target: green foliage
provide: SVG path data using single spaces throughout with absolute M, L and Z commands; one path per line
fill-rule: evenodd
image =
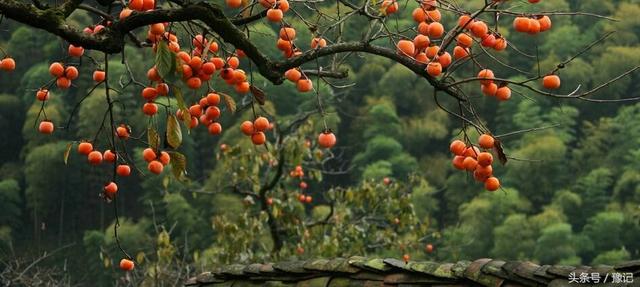
M 570 225 L 566 223 L 558 223 L 547 227 L 542 230 L 541 235 L 537 240 L 534 253 L 535 257 L 539 259 L 541 263 L 548 264 L 554 264 L 564 262 L 569 262 L 580 263 L 580 259 L 577 255 L 579 250 L 575 249 L 580 245 L 577 245 L 577 238 L 573 233 Z

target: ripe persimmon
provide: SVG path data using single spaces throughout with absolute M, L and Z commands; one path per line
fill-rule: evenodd
M 284 75 L 285 75 L 285 78 L 292 82 L 296 82 L 300 79 L 302 75 L 300 71 L 296 68 L 292 68 L 292 69 L 287 70 Z
M 84 52 L 84 48 L 70 44 L 68 48 L 68 52 L 69 56 L 74 57 L 82 57 L 82 56 Z
M 547 89 L 558 89 L 561 85 L 561 81 L 558 75 L 548 75 L 543 78 L 543 87 Z
M 484 85 L 489 85 L 487 84 L 493 83 L 494 75 L 494 73 L 489 69 L 483 69 L 485 70 L 481 70 L 478 74 L 477 77 L 483 79 L 479 82 Z
M 130 176 L 131 170 L 130 166 L 125 164 L 120 164 L 122 165 L 118 165 L 116 169 L 116 174 L 122 177 Z
M 501 37 L 497 37 L 493 46 L 494 49 L 498 51 L 501 51 L 506 49 L 507 47 L 507 42 L 505 38 Z
M 493 157 L 491 153 L 487 152 L 482 152 L 478 154 L 477 159 L 478 165 L 482 166 L 486 166 L 491 165 L 493 161 Z
M 495 177 L 491 177 L 487 178 L 484 185 L 486 190 L 490 191 L 494 191 L 500 188 L 500 184 L 499 180 Z
M 165 32 L 165 28 L 164 24 L 160 23 L 154 23 L 149 26 L 149 32 L 154 35 L 161 35 Z
M 47 121 L 45 120 L 40 122 L 39 127 L 38 129 L 40 133 L 45 134 L 49 134 L 53 133 L 54 129 L 54 125 L 51 121 Z
M 477 160 L 472 157 L 466 157 L 463 161 L 463 165 L 465 169 L 469 171 L 473 171 L 477 166 L 478 164 Z
M 95 70 L 93 74 L 93 80 L 96 82 L 101 82 L 105 80 L 106 76 L 105 72 L 101 70 Z
M 159 160 L 162 164 L 164 166 L 168 165 L 170 162 L 170 158 L 171 160 L 169 153 L 165 152 L 166 151 L 162 151 L 161 150 L 160 155 L 158 158 Z
M 490 149 L 494 147 L 495 141 L 494 137 L 488 134 L 483 134 L 479 136 L 478 140 L 478 144 L 481 148 L 486 149 Z
M 142 109 L 144 114 L 151 116 L 155 115 L 158 111 L 158 108 L 156 104 L 151 102 L 148 102 L 144 104 Z
M 511 95 L 511 90 L 509 87 L 505 86 L 498 88 L 495 95 L 498 100 L 503 101 L 510 99 Z
M 159 174 L 163 172 L 164 167 L 160 161 L 154 160 L 150 162 L 149 163 L 147 167 L 150 172 L 155 174 Z
M 305 79 L 299 79 L 296 83 L 297 90 L 300 92 L 308 92 L 312 90 L 313 88 L 313 84 L 311 80 L 307 78 Z
M 460 33 L 457 38 L 457 42 L 458 46 L 465 48 L 471 47 L 473 43 L 473 38 L 467 34 L 465 33 Z
M 210 93 L 206 95 L 206 100 L 209 105 L 215 106 L 219 104 L 220 102 L 220 95 L 216 93 Z
M 36 96 L 37 100 L 41 101 L 45 101 L 49 99 L 49 91 L 46 89 L 41 89 L 36 92 Z
M 514 29 L 519 32 L 528 32 L 529 30 L 530 22 L 528 18 L 524 17 L 516 17 L 514 20 L 513 25 Z
M 280 22 L 283 18 L 283 11 L 277 8 L 271 8 L 267 10 L 266 18 L 270 21 L 273 22 Z M 237 1 L 235 0 L 226 0 L 229 1 Z
M 430 42 L 430 40 L 428 36 L 419 34 L 413 39 L 413 43 L 416 49 L 420 50 L 425 48 L 429 46 Z
M 488 177 L 492 176 L 493 172 L 493 169 L 491 165 L 481 166 L 483 165 L 478 165 L 475 170 L 478 174 L 484 176 L 484 177 Z
M 426 64 L 430 61 L 426 54 L 427 53 L 421 52 L 415 56 L 415 60 L 418 62 L 425 64 Z
M 235 85 L 234 90 L 238 93 L 245 94 L 243 93 L 248 93 L 250 90 L 250 85 L 248 82 L 244 81 L 245 82 L 241 82 Z
M 481 91 L 484 95 L 489 96 L 495 96 L 497 92 L 498 88 L 497 84 L 493 83 L 488 83 L 490 84 L 482 85 L 481 86 Z
M 445 30 L 443 25 L 439 22 L 433 22 L 429 24 L 428 29 L 428 33 L 429 37 L 434 38 L 440 38 L 444 34 Z
M 56 85 L 61 89 L 66 89 L 70 87 L 71 86 L 71 82 L 68 78 L 64 77 L 60 77 L 56 79 Z
M 418 23 L 426 21 L 428 16 L 424 9 L 421 7 L 416 7 L 412 12 L 412 17 L 414 21 Z
M 454 46 L 453 55 L 454 59 L 463 59 L 469 56 L 469 50 L 466 48 L 460 46 L 456 46 L 455 48 Z
M 208 128 L 209 133 L 213 135 L 218 135 L 222 133 L 222 127 L 220 123 L 216 122 L 213 122 L 209 124 L 207 128 Z
M 253 123 L 253 127 L 255 130 L 256 131 L 261 132 L 266 130 L 269 126 L 269 122 L 267 118 L 261 116 L 257 118 L 256 118 L 254 122 Z
M 440 22 L 441 18 L 441 12 L 437 9 L 433 8 L 435 9 L 429 9 L 425 10 L 427 14 L 427 21 L 436 22 Z
M 202 84 L 202 82 L 200 78 L 196 77 L 190 77 L 186 82 L 187 86 L 192 89 L 199 89 Z
M 314 37 L 311 41 L 311 48 L 313 49 L 325 47 L 327 45 L 327 41 L 323 38 L 319 37 Z
M 466 148 L 466 144 L 463 141 L 459 140 L 454 140 L 450 145 L 450 153 L 451 151 L 454 155 L 458 155 L 458 156 L 463 154 Z
M 328 130 L 327 131 L 321 132 L 318 136 L 318 145 L 322 148 L 331 148 L 335 145 L 337 141 L 336 137 L 334 133 Z
M 230 7 L 231 8 L 238 8 L 242 6 L 242 0 L 225 0 L 226 5 Z
M 287 12 L 289 10 L 290 6 L 288 1 L 286 0 L 279 0 L 277 4 L 279 4 L 276 6 L 284 12 Z
M 439 54 L 437 59 L 438 61 L 442 66 L 444 68 L 448 67 L 452 62 L 452 58 L 450 54 L 448 52 L 444 52 L 440 54 Z
M 481 45 L 485 47 L 489 47 L 493 48 L 495 46 L 496 42 L 496 37 L 492 34 L 485 34 L 482 39 L 481 44 Z
M 459 170 L 463 170 L 465 169 L 464 164 L 465 156 L 461 156 L 457 155 L 453 157 L 452 164 L 454 167 L 455 168 Z
M 442 65 L 438 62 L 431 61 L 433 62 L 429 62 L 427 66 L 427 72 L 430 76 L 435 77 L 439 76 L 442 72 Z
M 535 19 L 529 18 L 529 28 L 527 32 L 528 33 L 533 35 L 539 33 L 541 29 L 541 25 L 539 21 Z
M 155 152 L 152 148 L 147 148 L 143 150 L 143 159 L 147 162 L 149 162 L 156 159 L 157 158 L 157 154 Z
M 437 56 L 438 53 L 440 49 L 440 47 L 436 45 L 432 46 L 427 47 L 426 52 L 425 52 L 428 58 L 432 59 Z
M 382 3 L 382 8 L 384 8 L 387 15 L 393 14 L 393 13 L 397 12 L 399 6 L 396 0 L 384 0 Z
M 75 79 L 79 76 L 79 72 L 77 68 L 73 66 L 69 66 L 65 69 L 64 76 L 70 80 L 74 80 Z
M 130 271 L 134 269 L 134 262 L 130 260 L 126 259 L 122 259 L 119 264 L 120 269 L 126 271 Z
M 421 22 L 420 24 L 419 22 L 417 29 L 419 34 L 423 35 L 427 35 L 428 36 L 429 32 L 428 34 L 429 23 L 425 22 Z
M 49 70 L 50 74 L 56 77 L 60 77 L 64 75 L 64 67 L 61 63 L 57 62 L 55 62 L 50 65 Z
M 11 71 L 15 70 L 16 66 L 16 63 L 14 59 L 9 57 L 6 57 L 0 61 L 0 70 L 7 71 Z
M 116 128 L 116 133 L 119 138 L 124 139 L 128 139 L 128 138 L 130 135 L 129 129 L 125 126 L 124 125 L 120 125 L 120 126 Z
M 87 156 L 87 158 L 90 164 L 95 165 L 97 165 L 101 163 L 103 159 L 102 153 L 98 152 L 100 151 L 91 151 Z
M 463 14 L 465 15 L 461 15 L 458 20 L 458 26 L 463 28 L 466 29 L 470 28 L 474 21 L 468 14 Z
M 250 121 L 244 121 L 240 126 L 242 133 L 248 136 L 250 136 L 255 132 L 253 123 Z
M 103 157 L 104 161 L 109 162 L 114 162 L 117 158 L 117 154 L 113 152 L 110 150 L 105 150 L 103 154 Z
M 265 143 L 266 141 L 266 135 L 262 132 L 256 132 L 251 135 L 251 139 L 254 145 L 261 145 Z
M 406 40 L 399 40 L 397 44 L 397 49 L 400 54 L 411 57 L 415 54 L 415 47 L 412 41 Z
M 282 27 L 279 33 L 279 37 L 284 40 L 289 41 L 290 41 L 294 40 L 296 36 L 296 32 L 294 28 L 290 27 Z
M 478 38 L 482 38 L 487 34 L 489 30 L 487 24 L 482 21 L 476 21 L 470 26 L 470 30 L 474 36 Z
M 471 157 L 475 159 L 480 152 L 480 151 L 477 146 L 466 147 L 464 154 L 463 152 L 463 156 L 467 157 Z
M 78 145 L 77 151 L 79 154 L 88 155 L 92 150 L 93 152 L 93 146 L 91 143 L 87 142 L 82 142 Z
M 143 89 L 141 93 L 142 97 L 148 101 L 152 101 L 153 100 L 157 97 L 158 93 L 156 89 L 152 87 L 147 87 Z
M 103 190 L 105 194 L 108 198 L 113 199 L 115 196 L 118 190 L 118 187 L 116 183 L 114 182 L 109 182 L 109 183 L 104 185 Z
M 143 11 L 146 11 L 154 9 L 155 5 L 155 0 L 143 0 Z
M 540 23 L 540 32 L 543 32 L 548 30 L 551 29 L 552 25 L 551 19 L 548 16 L 544 15 L 536 20 Z

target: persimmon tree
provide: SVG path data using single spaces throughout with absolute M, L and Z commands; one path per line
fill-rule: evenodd
M 42 105 L 37 117 L 37 129 L 44 134 L 52 134 L 69 128 L 84 100 L 97 90 L 105 91 L 104 114 L 93 115 L 98 119 L 94 137 L 81 139 L 66 149 L 65 161 L 74 147 L 93 165 L 109 164 L 112 168 L 101 194 L 107 205 L 123 192 L 117 188 L 119 180 L 143 169 L 134 162 L 142 157 L 149 172 L 160 175 L 168 164 L 176 181 L 188 181 L 186 157 L 178 151 L 185 134 L 201 125 L 214 137 L 230 129 L 239 129 L 255 147 L 243 150 L 238 147 L 221 146 L 222 173 L 219 180 L 236 193 L 246 196 L 246 205 L 260 205 L 261 217 L 245 218 L 245 226 L 259 226 L 264 219 L 273 243 L 271 252 L 280 252 L 286 241 L 305 241 L 321 247 L 322 242 L 313 241 L 309 228 L 328 224 L 347 228 L 366 221 L 367 230 L 383 230 L 376 238 L 387 238 L 369 245 L 387 244 L 393 240 L 393 224 L 401 226 L 400 218 L 387 218 L 394 214 L 411 214 L 411 208 L 401 211 L 382 208 L 372 215 L 339 213 L 340 207 L 348 203 L 379 206 L 363 193 L 356 202 L 352 190 L 333 189 L 327 196 L 329 212 L 317 220 L 301 221 L 293 201 L 309 205 L 315 200 L 305 193 L 306 178 L 321 180 L 322 174 L 348 172 L 348 169 L 328 170 L 326 163 L 340 156 L 338 139 L 327 119 L 321 85 L 338 91 L 350 77 L 344 63 L 349 57 L 365 54 L 387 58 L 406 67 L 434 88 L 430 96 L 439 107 L 461 122 L 460 138 L 450 144 L 453 167 L 470 172 L 490 192 L 501 188 L 499 179 L 493 176 L 494 161 L 505 164 L 508 158 L 503 151 L 499 136 L 493 134 L 476 109 L 476 96 L 481 94 L 499 101 L 507 101 L 514 95 L 526 97 L 538 96 L 600 103 L 638 100 L 634 98 L 616 99 L 596 98 L 598 91 L 637 70 L 637 66 L 588 90 L 562 86 L 561 70 L 593 47 L 604 42 L 610 34 L 604 35 L 547 71 L 528 72 L 501 60 L 501 53 L 510 49 L 525 61 L 538 62 L 546 55 L 530 54 L 508 40 L 511 35 L 521 34 L 534 40 L 537 34 L 553 29 L 553 20 L 560 17 L 588 17 L 607 20 L 613 19 L 583 11 L 535 10 L 543 1 L 468 1 L 464 4 L 449 0 L 395 1 L 335 1 L 263 0 L 255 1 L 227 0 L 223 3 L 175 0 L 88 1 L 70 0 L 55 4 L 38 0 L 31 1 L 1 0 L 0 12 L 4 17 L 58 36 L 64 44 L 67 56 L 62 59 L 52 59 L 49 68 L 50 80 L 35 88 L 34 96 Z M 270 98 L 279 95 L 266 93 L 253 83 L 258 74 L 276 86 L 291 80 L 299 93 L 314 93 L 317 98 L 317 108 L 281 122 L 266 107 Z M 66 122 L 52 122 L 44 109 L 56 90 L 75 89 L 74 80 L 80 76 L 79 67 L 91 67 L 94 84 L 73 109 Z M 129 46 L 149 50 L 156 62 L 145 75 L 135 75 L 129 67 Z M 263 35 L 251 28 L 259 22 L 269 22 L 274 29 L 268 37 L 283 54 L 279 57 L 269 56 L 255 38 Z M 403 184 L 386 180 L 382 185 L 363 186 L 364 191 L 391 187 L 387 201 L 407 205 Z M 130 126 L 126 118 L 118 117 L 117 110 L 135 107 L 149 117 L 146 126 Z M 220 121 L 221 115 L 243 110 L 251 111 L 251 118 L 242 119 L 240 126 L 230 127 Z M 77 10 L 88 11 L 96 22 L 81 27 L 67 20 Z M 125 256 L 119 267 L 132 271 L 134 263 L 118 240 L 117 208 L 114 238 Z M 499 71 L 507 69 L 521 73 L 524 80 L 501 79 Z M 11 71 L 18 65 L 8 54 L 0 63 L 0 70 Z M 111 59 L 121 59 L 126 71 L 114 75 L 109 64 Z M 361 31 L 346 31 L 343 25 L 351 21 L 361 23 Z M 143 148 L 141 153 L 131 153 L 124 144 L 132 142 Z M 294 183 L 300 191 L 291 195 L 283 185 Z M 300 33 L 312 34 L 310 43 L 300 43 Z M 140 93 L 132 95 L 122 92 L 132 85 Z M 319 115 L 316 125 L 306 125 L 311 115 Z M 217 218 L 213 222 L 225 231 L 225 219 Z M 477 140 L 466 133 L 470 128 L 481 135 Z M 405 9 L 413 9 L 405 20 L 398 17 Z M 242 168 L 247 161 L 256 167 L 249 172 Z M 251 237 L 237 232 L 237 242 Z M 303 253 L 305 248 L 298 244 L 296 252 Z M 326 8 L 335 5 L 333 12 Z

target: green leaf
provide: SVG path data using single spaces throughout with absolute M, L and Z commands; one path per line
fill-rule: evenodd
M 73 143 L 71 143 L 71 142 L 67 144 L 66 149 L 64 153 L 64 164 L 67 165 L 68 160 Z
M 223 101 L 224 101 L 227 108 L 231 113 L 234 113 L 236 109 L 236 103 L 234 99 L 230 96 L 224 93 L 219 92 L 223 97 Z
M 182 141 L 182 134 L 181 129 L 176 116 L 174 115 L 170 115 L 167 120 L 167 124 L 166 135 L 167 143 L 174 149 L 176 149 L 181 145 Z
M 152 127 L 149 127 L 147 132 L 148 142 L 149 146 L 154 149 L 158 149 L 160 145 L 160 140 L 161 142 L 160 136 L 156 130 Z
M 175 178 L 179 181 L 184 182 L 188 181 L 188 178 L 186 176 L 187 173 L 186 170 L 187 161 L 186 156 L 178 152 L 174 151 L 169 151 L 171 167 L 172 167 L 172 172 Z
M 160 77 L 164 79 L 175 73 L 177 64 L 176 59 L 176 54 L 170 50 L 167 45 L 164 41 L 159 41 L 157 47 L 155 63 L 156 64 L 156 68 Z

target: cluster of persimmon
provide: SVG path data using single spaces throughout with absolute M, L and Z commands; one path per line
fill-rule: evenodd
M 142 155 L 143 158 L 148 164 L 147 168 L 151 173 L 158 174 L 162 173 L 164 167 L 170 163 L 170 156 L 167 152 L 163 151 L 158 152 L 152 148 L 147 148 L 143 150 Z
M 452 63 L 452 56 L 446 51 L 442 51 L 439 46 L 431 42 L 432 39 L 439 39 L 444 35 L 445 27 L 440 23 L 441 17 L 441 12 L 437 9 L 435 0 L 429 0 L 421 2 L 419 7 L 415 8 L 412 13 L 413 20 L 418 23 L 417 29 L 418 33 L 412 40 L 403 39 L 397 42 L 397 49 L 399 54 L 412 58 L 416 61 L 423 64 L 427 64 L 427 73 L 434 77 L 441 75 L 442 71 Z M 397 6 L 386 6 L 387 15 L 390 12 L 388 8 L 393 7 L 392 11 L 396 12 Z
M 268 9 L 266 16 L 269 21 L 274 22 L 279 22 L 283 20 L 284 15 L 289 9 L 289 4 L 287 0 L 259 0 L 259 2 L 264 8 Z
M 308 188 L 308 184 L 303 180 L 305 174 L 303 169 L 302 166 L 298 165 L 295 168 L 289 172 L 290 177 L 295 178 L 296 178 L 300 181 L 298 185 L 300 189 L 304 190 Z
M 501 101 L 505 101 L 510 99 L 512 91 L 504 82 L 499 85 L 494 82 L 495 76 L 492 70 L 488 69 L 483 69 L 478 73 L 477 77 L 480 78 L 481 87 L 481 91 L 484 95 L 488 96 L 493 97 Z
M 66 89 L 70 87 L 72 83 L 71 81 L 79 77 L 79 72 L 77 68 L 73 66 L 65 66 L 59 62 L 55 62 L 50 65 L 49 70 L 50 74 L 56 78 L 56 85 L 61 89 Z
M 294 41 L 296 37 L 296 30 L 292 27 L 286 26 L 281 28 L 277 42 L 277 48 L 282 51 L 285 57 L 288 58 L 300 55 L 302 52 L 295 46 Z M 285 71 L 285 77 L 290 81 L 296 84 L 297 90 L 300 92 L 309 92 L 314 88 L 311 80 L 303 74 L 299 68 L 293 68 Z M 316 41 L 316 47 L 322 45 L 326 45 L 326 40 L 322 39 L 325 42 Z
M 140 12 L 152 10 L 155 8 L 155 0 L 130 0 L 128 6 L 129 9 Z
M 312 196 L 303 194 L 304 193 L 300 193 L 298 196 L 298 201 L 304 204 L 308 204 L 312 203 L 313 199 Z
M 220 95 L 214 92 L 209 92 L 206 96 L 202 97 L 198 103 L 189 107 L 189 113 L 191 117 L 189 128 L 195 128 L 199 123 L 206 127 L 211 135 L 218 135 L 222 133 L 222 126 L 220 122 L 216 122 L 221 115 L 221 111 L 218 106 L 220 102 Z M 182 110 L 178 110 L 175 115 L 179 118 L 183 118 Z
M 539 15 L 535 16 L 529 17 L 522 16 L 514 18 L 513 26 L 516 31 L 529 34 L 534 35 L 538 33 L 547 31 L 552 28 L 552 23 L 550 17 L 543 15 Z
M 94 145 L 89 142 L 83 141 L 78 144 L 77 151 L 78 153 L 87 157 L 87 161 L 92 165 L 97 166 L 104 162 L 114 163 L 119 159 L 116 153 L 110 150 L 106 150 L 103 152 L 94 149 Z M 112 200 L 115 196 L 118 190 L 118 185 L 114 182 L 109 182 L 103 186 L 103 195 L 108 199 Z M 125 164 L 121 164 L 116 167 L 116 173 L 120 176 L 125 177 L 130 175 L 131 171 L 130 167 Z
M 490 191 L 494 191 L 500 188 L 500 184 L 499 179 L 493 176 L 493 169 L 492 165 L 493 161 L 493 156 L 490 150 L 494 148 L 495 142 L 494 137 L 488 134 L 482 134 L 478 139 L 478 146 L 468 145 L 464 142 L 460 140 L 454 140 L 450 145 L 450 150 L 454 155 L 452 162 L 453 166 L 459 170 L 465 170 L 473 173 L 474 179 L 479 182 L 483 182 L 486 190 Z
M 256 145 L 263 145 L 266 141 L 266 136 L 264 132 L 273 128 L 273 124 L 269 122 L 267 118 L 261 116 L 256 118 L 253 122 L 247 120 L 241 123 L 240 127 L 242 133 L 246 135 L 251 137 L 251 141 Z

